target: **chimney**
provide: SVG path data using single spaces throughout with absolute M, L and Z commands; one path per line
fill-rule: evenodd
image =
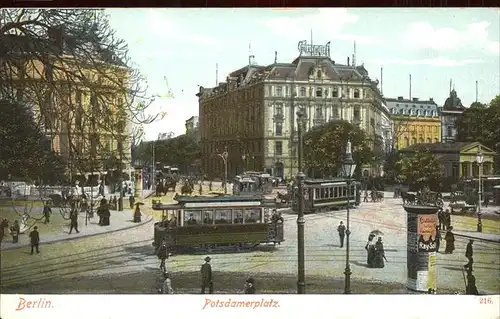
M 431 97 L 428 99 L 432 102 L 434 102 L 433 98 Z
M 412 98 L 413 102 L 418 102 L 419 100 L 419 98 L 413 98 L 413 100 Z
M 403 96 L 398 96 L 398 98 L 397 99 L 401 101 L 403 100 Z
M 350 59 L 351 58 L 347 57 L 347 65 L 350 66 Z

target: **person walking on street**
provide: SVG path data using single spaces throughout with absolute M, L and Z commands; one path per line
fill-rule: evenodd
M 444 213 L 442 209 L 439 209 L 438 214 L 438 230 L 440 230 L 444 228 Z
M 18 243 L 19 236 L 20 230 L 20 226 L 18 221 L 16 220 L 15 220 L 13 225 L 10 230 L 13 238 L 13 243 Z
M 363 202 L 368 202 L 368 192 L 366 188 L 364 191 L 364 195 Z
M 468 263 L 464 265 L 464 268 L 468 270 L 468 271 L 472 271 L 473 259 L 473 248 L 472 243 L 473 245 L 473 240 L 471 239 L 467 245 L 466 248 L 465 256 L 468 260 Z
M 166 266 L 165 262 L 168 256 L 167 248 L 166 243 L 164 240 L 157 251 L 157 255 L 161 262 L 160 265 L 160 269 L 164 272 L 166 272 Z
M 345 236 L 346 228 L 342 221 L 340 221 L 340 223 L 337 229 L 339 235 L 340 241 L 340 248 L 343 248 L 344 240 Z
M 73 229 L 75 229 L 76 233 L 79 233 L 78 226 L 78 214 L 75 208 L 72 208 L 71 212 L 70 213 L 70 227 L 69 234 L 71 234 Z
M 37 255 L 40 252 L 39 249 L 40 238 L 37 225 L 36 227 L 35 225 L 33 232 L 32 230 L 29 235 L 30 239 L 31 247 L 31 255 L 33 255 L 34 251 L 35 248 L 36 250 Z
M 436 226 L 436 236 L 435 240 L 436 244 L 436 252 L 438 252 L 440 247 L 440 243 L 442 239 L 442 238 L 440 230 L 440 226 Z
M 44 206 L 43 211 L 44 220 L 44 224 L 48 224 L 50 221 L 50 216 L 52 212 L 50 207 L 47 202 Z
M 174 294 L 173 288 L 172 287 L 171 274 L 168 272 L 164 272 L 164 277 L 165 279 L 163 283 L 162 289 L 162 293 L 165 294 Z
M 455 249 L 455 245 L 454 244 L 455 240 L 454 235 L 452 232 L 453 227 L 450 226 L 445 236 L 446 246 L 445 250 L 445 254 L 452 254 Z
M 212 270 L 210 263 L 211 258 L 208 255 L 205 259 L 205 263 L 201 266 L 201 294 L 205 294 L 206 287 L 207 288 L 209 289 L 209 293 L 212 294 L 213 292 Z
M 256 292 L 255 284 L 255 280 L 254 279 L 250 277 L 245 282 L 245 294 L 255 294 Z
M 446 230 L 450 230 L 451 226 L 451 214 L 449 209 L 446 209 L 444 214 L 443 218 L 445 229 Z

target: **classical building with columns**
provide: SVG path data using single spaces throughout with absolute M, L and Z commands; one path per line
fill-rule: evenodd
M 330 58 L 330 50 L 329 43 L 325 45 L 311 45 L 302 40 L 299 44 L 299 56 L 290 63 L 275 63 L 265 66 L 255 65 L 250 57 L 248 65 L 230 73 L 225 81 L 212 88 L 199 87 L 199 120 L 204 172 L 218 178 L 224 173 L 224 162 L 220 154 L 227 150 L 228 177 L 231 177 L 245 170 L 265 171 L 275 176 L 289 178 L 297 173 L 297 133 L 296 112 L 300 109 L 306 113 L 306 129 L 335 120 L 344 120 L 358 123 L 373 141 L 383 139 L 390 115 L 384 104 L 384 100 L 378 87 L 378 81 L 370 79 L 368 72 L 363 65 L 357 65 L 347 57 L 347 64 L 340 64 Z M 380 173 L 380 166 L 365 173 L 376 174 Z

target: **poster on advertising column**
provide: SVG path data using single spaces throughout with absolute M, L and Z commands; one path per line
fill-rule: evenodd
M 431 215 L 418 215 L 417 229 L 418 243 L 418 252 L 421 253 L 421 252 L 428 253 L 436 251 L 436 236 L 437 232 L 436 227 L 437 216 L 435 214 Z

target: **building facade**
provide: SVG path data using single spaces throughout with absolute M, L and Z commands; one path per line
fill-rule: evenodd
M 388 109 L 392 116 L 393 124 L 393 147 L 396 149 L 402 149 L 415 144 L 424 143 L 439 143 L 441 140 L 441 122 L 439 116 L 439 108 L 432 98 L 426 101 L 417 98 L 409 99 L 405 99 L 401 96 L 395 99 L 390 97 L 386 99 Z
M 186 121 L 185 125 L 186 129 L 186 136 L 191 137 L 196 140 L 194 141 L 198 141 L 200 140 L 199 121 L 199 117 L 197 116 L 193 116 L 187 120 Z
M 52 150 L 59 154 L 67 163 L 70 176 L 83 175 L 89 172 L 104 172 L 113 155 L 121 162 L 121 169 L 125 172 L 131 172 L 131 138 L 132 124 L 129 120 L 127 104 L 127 94 L 124 89 L 127 85 L 130 70 L 120 62 L 95 59 L 94 63 L 89 63 L 72 55 L 62 33 L 56 38 L 47 40 L 46 51 L 47 61 L 42 61 L 29 51 L 33 49 L 25 44 L 27 40 L 24 36 L 4 35 L 2 40 L 20 48 L 19 52 L 13 53 L 2 62 L 1 75 L 3 80 L 8 79 L 14 92 L 10 95 L 17 101 L 31 106 L 42 130 L 50 141 Z M 83 81 L 92 82 L 91 86 Z M 13 59 L 13 64 L 9 59 Z
M 441 132 L 441 140 L 446 143 L 451 143 L 455 142 L 457 133 L 456 124 L 456 120 L 462 115 L 465 110 L 465 108 L 462 103 L 455 90 L 452 90 L 449 97 L 446 100 L 440 112 Z
M 297 131 L 296 112 L 301 109 L 306 115 L 306 129 L 335 120 L 344 120 L 358 124 L 372 138 L 383 136 L 382 116 L 390 117 L 387 109 L 383 107 L 383 98 L 378 87 L 378 81 L 371 80 L 365 67 L 350 64 L 348 58 L 346 64 L 339 64 L 329 58 L 329 46 L 309 45 L 303 41 L 299 45 L 300 56 L 291 63 L 276 63 L 265 66 L 254 65 L 250 60 L 248 65 L 229 74 L 226 81 L 213 88 L 200 88 L 199 96 L 199 115 L 202 152 L 205 160 L 204 169 L 208 174 L 221 174 L 225 167 L 219 155 L 227 149 L 228 176 L 232 176 L 244 170 L 265 171 L 275 176 L 289 178 L 297 174 Z

